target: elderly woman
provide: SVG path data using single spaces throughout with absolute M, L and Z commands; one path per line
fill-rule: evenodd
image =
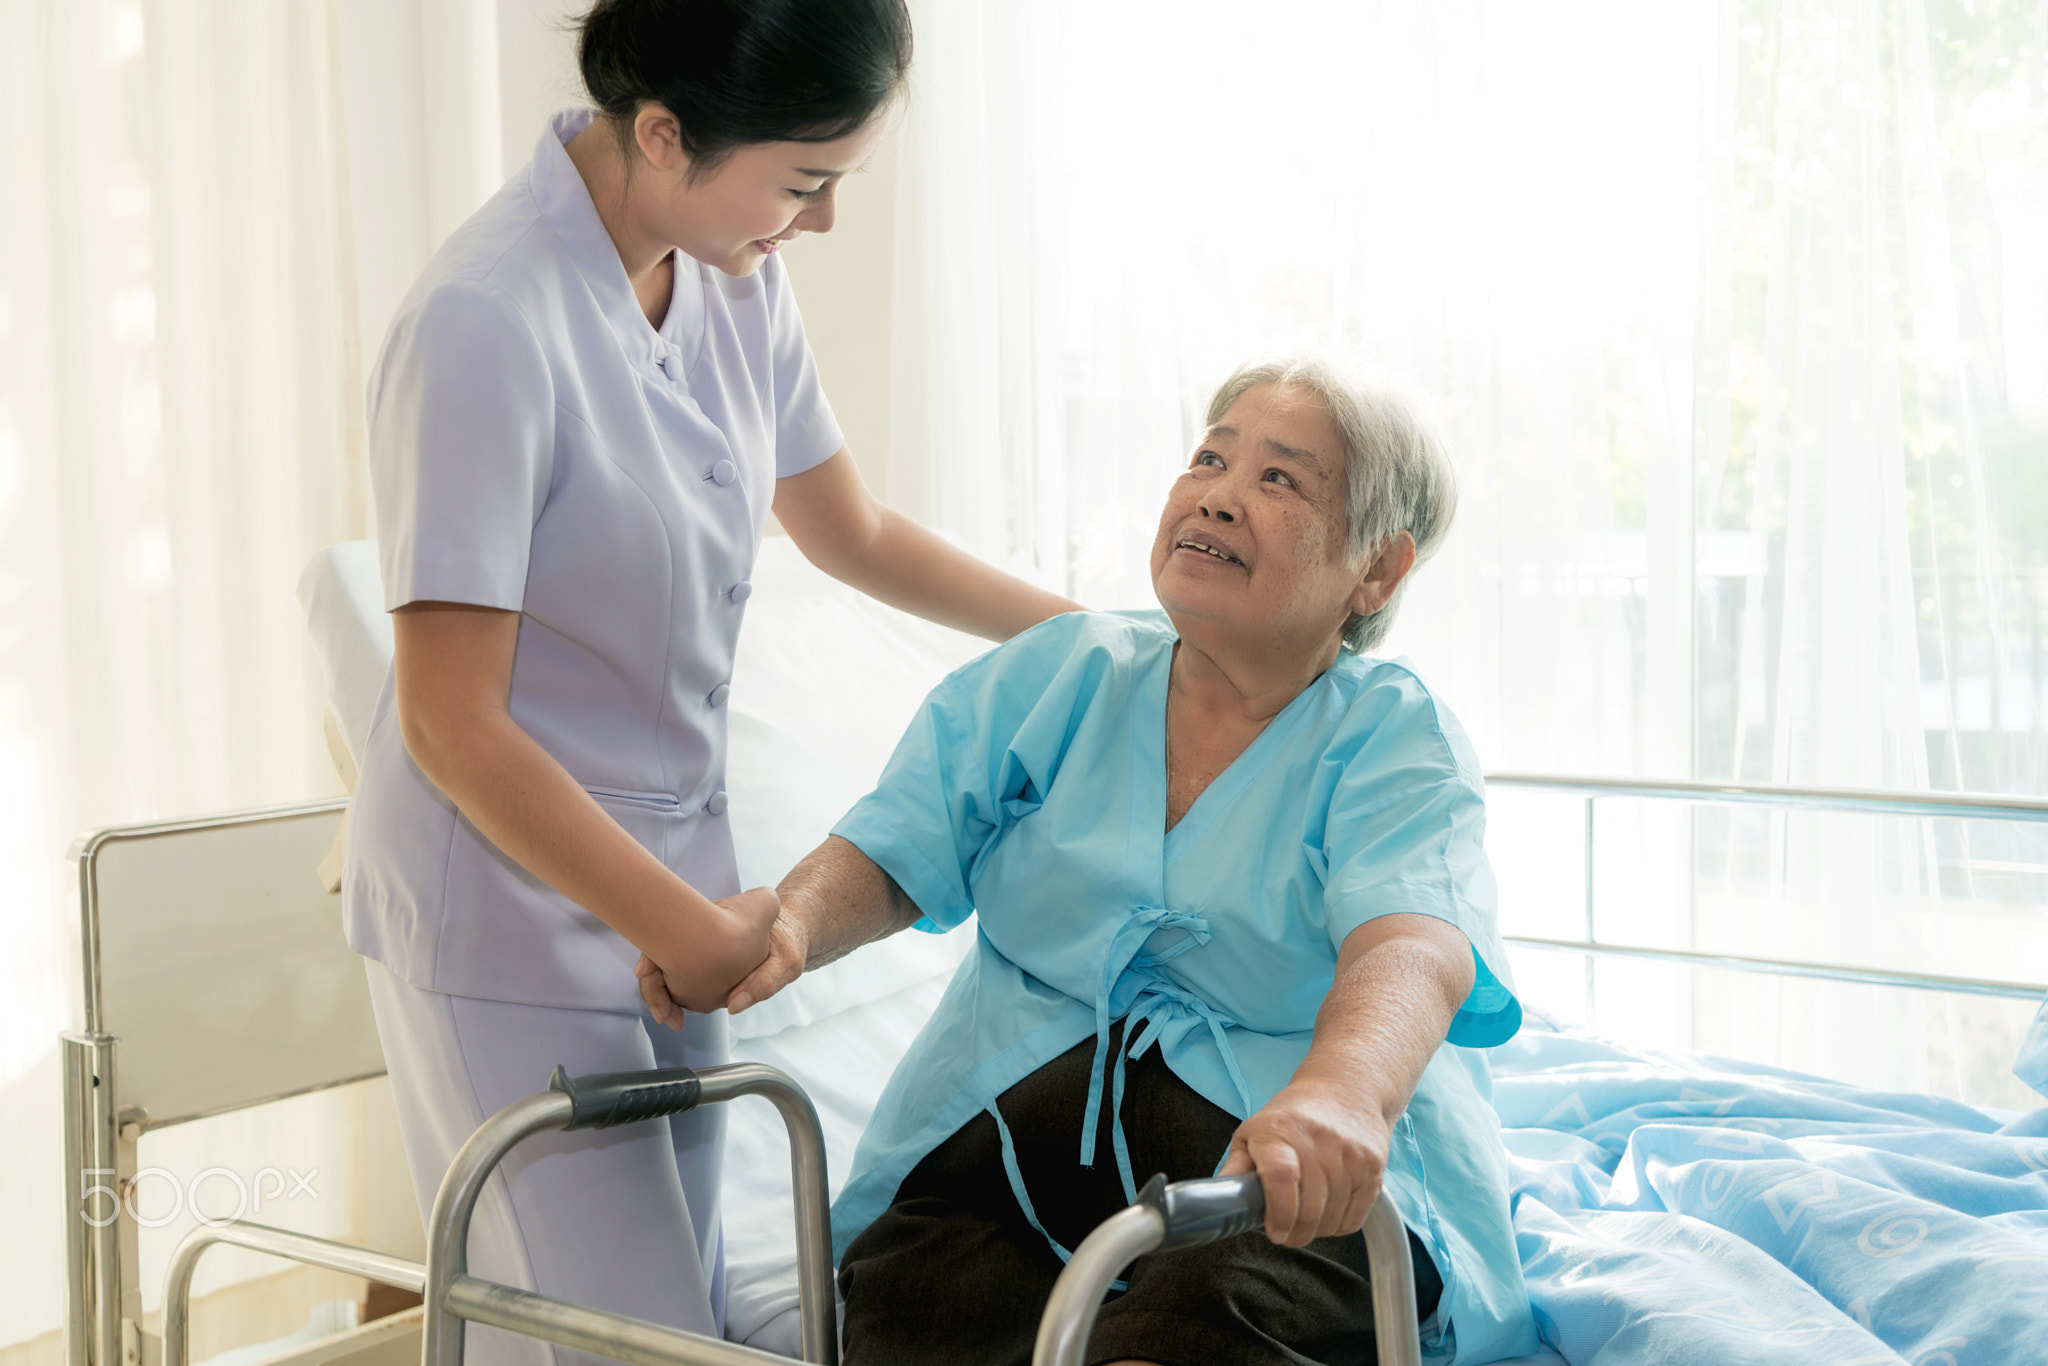
M 1364 1218 L 1384 1182 L 1410 1230 L 1426 1346 L 1462 1363 L 1530 1352 L 1536 1347 L 1510 1226 L 1503 1155 L 1482 1054 L 1519 1027 L 1484 855 L 1481 774 L 1458 724 L 1406 666 L 1365 656 L 1387 633 L 1407 575 L 1438 546 L 1453 512 L 1455 486 L 1437 434 L 1402 395 L 1310 359 L 1241 368 L 1216 393 L 1191 461 L 1168 495 L 1150 560 L 1162 613 L 1074 613 L 1045 622 L 959 670 L 932 692 L 875 789 L 783 883 L 772 957 L 731 994 L 736 1010 L 863 943 L 908 927 L 945 931 L 978 914 L 977 944 L 883 1093 L 835 1212 L 848 1365 L 1028 1361 L 1038 1316 L 1069 1249 L 1158 1170 L 1176 1180 L 1256 1169 L 1267 1194 L 1266 1230 L 1140 1262 L 1097 1320 L 1090 1360 L 1197 1364 L 1373 1361 Z

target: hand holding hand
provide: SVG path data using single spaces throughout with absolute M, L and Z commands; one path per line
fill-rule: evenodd
M 684 1009 L 707 1013 L 722 1007 L 731 984 L 761 964 L 770 951 L 770 929 L 781 909 L 775 890 L 762 886 L 712 904 L 718 917 L 674 935 L 669 944 L 655 946 L 655 953 L 644 953 L 636 969 L 640 992 L 655 1019 L 680 1030 Z
M 726 1006 L 731 1013 L 737 1014 L 759 1001 L 765 1000 L 793 982 L 805 970 L 809 947 L 808 933 L 804 922 L 794 914 L 789 904 L 782 904 L 768 930 L 769 950 L 767 958 L 729 993 Z
M 641 996 L 651 1015 L 657 1022 L 668 1026 L 673 1031 L 680 1031 L 683 1027 L 686 1011 L 670 996 L 664 974 L 646 954 L 642 953 L 634 968 Z
M 1274 1243 L 1301 1248 L 1315 1238 L 1359 1232 L 1380 1192 L 1390 1141 L 1389 1127 L 1377 1108 L 1351 1090 L 1328 1082 L 1297 1080 L 1237 1128 L 1219 1176 L 1257 1171 L 1266 1197 L 1266 1234 Z

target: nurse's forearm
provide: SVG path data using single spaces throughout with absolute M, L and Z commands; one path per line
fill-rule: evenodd
M 510 718 L 482 720 L 453 736 L 444 748 L 421 747 L 428 756 L 420 767 L 492 844 L 550 886 L 590 912 L 663 967 L 675 998 L 713 1009 L 733 981 L 766 955 L 765 941 L 679 877 L 615 822 L 559 763 Z
M 1035 587 L 976 558 L 906 516 L 884 506 L 880 526 L 862 561 L 841 578 L 869 595 L 898 609 L 995 642 L 1004 640 L 1048 618 L 1083 609 L 1081 605 Z
M 804 967 L 808 971 L 833 961 L 863 945 L 910 927 L 922 914 L 894 880 L 855 845 L 839 836 L 831 836 L 794 868 L 777 888 L 785 912 L 798 918 L 807 937 Z
M 494 846 L 554 889 L 588 910 L 663 967 L 678 1001 L 722 1001 L 725 990 L 766 955 L 766 925 L 753 925 L 697 892 L 623 830 L 546 750 L 512 719 L 503 702 L 516 640 L 516 613 L 422 603 L 394 614 L 396 690 L 402 738 L 418 766 Z
M 1399 1117 L 1472 986 L 1471 948 L 1462 933 L 1446 922 L 1422 915 L 1395 915 L 1373 920 L 1353 931 L 1342 946 L 1333 984 L 1318 1013 L 1310 1049 L 1290 1085 L 1330 1084 L 1375 1106 L 1390 1127 Z
M 832 576 L 892 606 L 936 622 L 993 640 L 1004 640 L 1047 618 L 1080 609 L 1080 605 L 1032 586 L 973 557 L 922 526 L 878 502 L 863 483 L 849 451 L 843 449 L 813 469 L 778 481 L 773 511 L 807 560 Z

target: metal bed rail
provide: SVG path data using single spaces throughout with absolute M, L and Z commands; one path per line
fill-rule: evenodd
M 1587 955 L 1588 1001 L 1591 1005 L 1592 955 L 1674 962 L 1685 965 L 1892 987 L 2028 1000 L 2048 996 L 2048 983 L 1910 972 L 1870 967 L 1755 956 L 1710 953 L 1599 940 L 1596 926 L 1595 803 L 1602 798 L 1664 800 L 1695 804 L 1758 805 L 1782 809 L 1958 819 L 1985 819 L 2048 823 L 2048 799 L 1981 794 L 1949 794 L 1643 779 L 1502 773 L 1486 775 L 1488 789 L 1510 789 L 1580 796 L 1583 800 L 1584 921 L 1581 939 L 1503 935 L 1509 945 Z
M 255 1223 L 237 1221 L 223 1225 L 198 1227 L 179 1242 L 167 1272 L 164 1299 L 163 1366 L 185 1366 L 189 1356 L 191 1283 L 202 1254 L 215 1244 L 237 1246 L 419 1293 L 427 1283 L 425 1266 L 393 1255 Z

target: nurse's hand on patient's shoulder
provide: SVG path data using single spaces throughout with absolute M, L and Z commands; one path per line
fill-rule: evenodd
M 770 952 L 770 930 L 781 907 L 774 888 L 759 887 L 711 904 L 718 915 L 709 921 L 679 926 L 668 944 L 654 946 L 654 952 L 644 952 L 636 969 L 641 995 L 656 1019 L 679 1030 L 684 1010 L 707 1014 L 723 1007 L 732 985 L 764 962 Z
M 1266 1200 L 1266 1231 L 1272 1242 L 1300 1248 L 1315 1238 L 1351 1234 L 1362 1228 L 1380 1189 L 1390 1143 L 1389 1126 L 1376 1107 L 1359 1105 L 1356 1093 L 1327 1081 L 1297 1080 L 1237 1128 L 1219 1176 L 1258 1171 Z

